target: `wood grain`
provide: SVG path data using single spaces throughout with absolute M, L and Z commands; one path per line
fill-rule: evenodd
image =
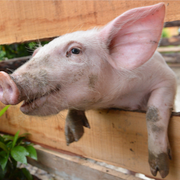
M 73 143 L 69 146 L 66 146 L 64 131 L 64 127 L 66 114 L 66 110 L 57 115 L 46 118 L 27 116 L 21 113 L 18 106 L 11 106 L 6 113 L 1 118 L 1 122 L 0 131 L 5 133 L 14 134 L 19 130 L 23 133 L 28 132 L 32 135 L 28 138 L 32 141 L 58 151 L 62 151 L 105 162 L 137 172 L 151 176 L 148 163 L 147 138 L 147 134 L 145 117 L 145 113 L 132 112 L 116 110 L 89 111 L 86 113 L 90 123 L 91 129 L 85 129 L 85 133 L 83 137 L 79 142 Z M 176 116 L 173 116 L 170 123 L 169 130 L 170 143 L 172 148 L 173 155 L 173 159 L 170 163 L 170 173 L 165 180 L 175 180 L 180 179 L 180 130 L 180 117 Z M 1 103 L 0 105 L 0 110 L 4 107 Z
M 110 21 L 127 10 L 137 7 L 156 4 L 163 1 L 159 0 L 110 0 L 106 1 L 102 0 L 97 1 L 95 0 L 89 0 L 85 1 L 79 0 L 40 0 L 1 0 L 0 3 L 1 10 L 0 13 L 0 29 L 1 35 L 0 40 L 0 44 L 8 44 L 13 43 L 52 37 L 59 36 L 66 33 L 72 32 L 78 30 L 85 30 L 97 26 L 102 26 Z M 165 21 L 171 21 L 180 19 L 180 1 L 174 0 L 163 0 L 167 5 L 167 12 Z
M 159 47 L 158 46 L 157 51 L 162 53 L 163 52 L 180 52 L 180 47 L 179 46 L 177 47 Z
M 180 67 L 180 53 L 162 53 L 162 55 L 163 57 L 170 67 L 171 67 L 172 63 L 173 64 L 176 66 Z
M 125 174 L 114 169 L 106 167 L 95 161 L 77 156 L 67 155 L 62 153 L 58 153 L 50 150 L 39 147 L 36 147 L 36 149 L 38 157 L 38 161 L 29 158 L 28 161 L 30 164 L 45 170 L 48 172 L 58 175 L 64 179 L 65 180 L 75 179 L 78 180 L 142 180 L 139 178 L 129 174 Z

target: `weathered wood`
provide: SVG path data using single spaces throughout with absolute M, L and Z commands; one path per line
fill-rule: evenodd
M 167 63 L 176 63 L 174 64 L 180 63 L 180 53 L 162 53 L 162 55 Z
M 145 0 L 141 1 L 137 0 L 113 0 L 105 1 L 101 0 L 99 1 L 91 0 L 93 1 L 71 0 L 45 0 L 24 0 L 26 1 L 18 0 L 13 0 L 9 1 L 5 0 L 1 0 L 0 3 L 1 10 L 0 13 L 0 29 L 1 35 L 0 40 L 0 44 L 8 44 L 16 42 L 22 42 L 26 41 L 52 37 L 58 36 L 66 33 L 78 30 L 85 30 L 91 28 L 95 26 L 102 26 L 110 21 L 127 10 L 137 7 L 156 4 L 163 1 L 159 0 Z M 180 19 L 180 13 L 179 9 L 180 5 L 180 1 L 174 0 L 163 0 L 167 5 L 167 12 L 165 21 L 172 21 Z
M 32 57 L 30 56 L 25 56 L 27 57 L 16 58 L 5 61 L 1 61 L 0 64 L 0 71 L 4 71 L 8 73 L 11 73 L 16 69 L 22 65 L 26 62 Z
M 180 45 L 180 36 L 174 36 L 170 38 L 162 38 L 160 42 L 159 46 L 168 46 L 172 45 L 175 46 Z
M 156 49 L 160 52 L 180 52 L 180 47 L 159 47 Z
M 101 165 L 95 161 L 85 158 L 79 156 L 71 155 L 60 153 L 46 149 L 40 147 L 36 147 L 38 157 L 38 161 L 28 158 L 28 163 L 45 170 L 51 173 L 58 175 L 64 179 L 65 180 L 73 179 L 80 180 L 101 180 L 99 179 L 106 180 L 140 180 L 142 179 L 136 177 L 129 174 L 125 174 L 114 169 L 114 170 L 107 167 Z
M 165 22 L 164 27 L 173 27 L 180 26 L 180 20 L 176 20 L 178 21 Z
M 19 130 L 23 133 L 28 132 L 32 135 L 28 138 L 32 141 L 45 146 L 52 148 L 57 151 L 64 151 L 92 159 L 103 161 L 114 165 L 128 169 L 132 171 L 142 173 L 151 176 L 148 163 L 147 136 L 145 113 L 132 112 L 116 110 L 111 110 L 91 111 L 85 112 L 90 123 L 91 129 L 85 129 L 85 133 L 82 139 L 78 143 L 73 143 L 69 146 L 66 146 L 64 131 L 64 127 L 66 114 L 66 110 L 55 116 L 47 117 L 39 117 L 27 116 L 21 113 L 18 106 L 11 106 L 5 114 L 1 118 L 1 122 L 0 131 L 5 133 L 14 134 Z M 170 174 L 164 179 L 173 180 L 180 179 L 180 138 L 180 117 L 176 116 L 173 116 L 170 123 L 169 130 L 170 143 L 172 148 L 173 155 L 173 159 L 170 163 Z M 1 103 L 0 105 L 0 110 L 4 107 Z

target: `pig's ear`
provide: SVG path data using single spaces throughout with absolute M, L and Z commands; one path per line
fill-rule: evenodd
M 164 3 L 160 3 L 156 5 L 132 9 L 126 12 L 115 19 L 108 24 L 101 30 L 99 35 L 101 39 L 105 44 L 109 50 L 111 57 L 108 61 L 115 69 L 124 68 L 130 70 L 132 70 L 140 66 L 146 62 L 152 56 L 156 49 L 161 36 L 163 25 L 165 13 L 165 7 Z

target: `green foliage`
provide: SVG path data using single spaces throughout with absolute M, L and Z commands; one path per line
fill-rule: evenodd
M 25 142 L 23 141 L 29 134 L 30 133 L 25 133 L 20 136 L 19 135 L 19 130 L 14 136 L 8 135 L 0 135 L 0 180 L 5 180 L 3 179 L 12 180 L 33 180 L 32 176 L 27 169 L 23 168 L 18 168 L 17 166 L 17 162 L 27 164 L 27 156 L 33 159 L 37 160 L 37 154 L 35 148 L 29 142 Z M 6 112 L 9 107 L 9 105 L 8 105 L 0 111 L 0 116 L 1 116 Z
M 4 107 L 0 112 L 0 117 L 5 113 L 10 106 L 11 105 L 8 105 Z
M 47 41 L 44 41 L 40 43 L 35 42 L 25 43 L 18 44 L 4 45 L 0 45 L 0 60 L 10 59 L 20 57 L 28 56 L 32 55 L 32 52 L 41 44 L 42 46 L 48 43 Z
M 167 28 L 163 28 L 162 34 L 162 38 L 169 38 L 170 36 Z
M 28 134 L 21 134 L 23 135 L 19 136 L 19 130 L 14 136 L 6 135 L 0 135 L 0 180 L 6 179 L 11 180 L 32 180 L 32 177 L 28 170 L 24 168 L 18 168 L 17 166 L 17 162 L 27 164 L 27 156 L 36 160 L 37 160 L 37 154 L 35 148 L 29 143 L 23 141 L 23 139 L 25 139 Z

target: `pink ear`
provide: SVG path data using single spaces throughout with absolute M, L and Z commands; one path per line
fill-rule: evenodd
M 111 65 L 116 69 L 123 68 L 127 69 L 132 70 L 140 66 L 150 59 L 154 53 L 158 45 L 160 39 L 163 26 L 164 19 L 165 13 L 165 3 L 160 3 L 155 5 L 151 6 L 136 8 L 128 11 L 118 17 L 105 26 L 100 32 L 100 36 L 107 46 L 109 50 L 110 54 L 112 58 L 108 60 Z

